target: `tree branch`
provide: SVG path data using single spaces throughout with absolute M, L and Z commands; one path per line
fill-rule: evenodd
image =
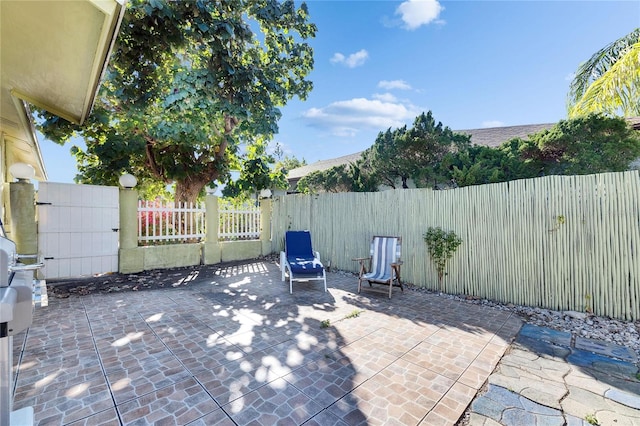
M 145 151 L 147 159 L 147 162 L 153 175 L 155 176 L 164 182 L 167 182 L 163 169 L 157 164 L 153 150 L 153 147 L 156 143 L 155 139 L 150 136 L 146 134 L 141 134 L 145 141 Z M 140 134 L 143 133 L 138 129 L 135 131 Z

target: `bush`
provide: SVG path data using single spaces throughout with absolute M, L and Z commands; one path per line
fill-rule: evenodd
M 427 231 L 424 235 L 424 241 L 426 242 L 431 259 L 435 266 L 438 274 L 439 287 L 440 291 L 444 290 L 442 284 L 445 273 L 446 263 L 453 255 L 462 242 L 462 241 L 453 231 L 447 232 L 438 227 L 429 227 Z

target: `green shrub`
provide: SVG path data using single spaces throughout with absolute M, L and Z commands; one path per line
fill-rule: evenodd
M 424 240 L 427 244 L 429 255 L 436 268 L 438 274 L 439 290 L 443 290 L 442 284 L 447 262 L 453 255 L 462 242 L 461 238 L 456 235 L 453 231 L 446 232 L 439 227 L 429 227 L 427 231 L 424 235 Z

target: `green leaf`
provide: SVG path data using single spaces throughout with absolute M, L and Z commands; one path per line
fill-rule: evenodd
M 87 146 L 86 152 L 77 151 L 76 156 L 82 180 L 94 183 L 108 183 L 124 166 L 138 178 L 141 186 L 162 187 L 175 181 L 179 197 L 194 197 L 204 185 L 226 181 L 231 164 L 244 162 L 238 158 L 238 145 L 269 137 L 276 132 L 281 106 L 294 97 L 305 98 L 313 86 L 306 79 L 313 66 L 312 52 L 305 40 L 315 36 L 315 26 L 308 22 L 309 17 L 292 3 L 282 8 L 275 2 L 225 2 L 223 6 L 217 3 L 198 0 L 194 2 L 136 1 L 128 2 L 116 45 L 91 116 L 81 128 L 51 117 L 41 126 L 44 134 L 63 144 L 72 136 L 83 137 Z M 265 154 L 246 177 L 253 185 L 282 184 L 282 177 L 272 170 L 272 158 Z M 262 44 L 261 40 L 278 39 L 285 34 L 292 37 L 283 50 L 277 45 Z M 274 13 L 266 19 L 256 17 L 257 12 L 265 3 L 274 8 Z M 293 52 L 307 51 L 309 61 L 299 62 Z

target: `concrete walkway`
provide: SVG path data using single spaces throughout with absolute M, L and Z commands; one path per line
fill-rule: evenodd
M 638 424 L 637 381 L 629 377 L 634 367 L 631 358 L 613 372 L 600 357 L 575 355 L 586 348 L 576 340 L 554 341 L 555 332 L 524 326 L 516 344 L 510 346 L 523 323 L 512 313 L 460 302 L 422 292 L 395 290 L 391 301 L 382 293 L 356 293 L 357 281 L 351 274 L 328 273 L 328 293 L 323 292 L 320 282 L 296 283 L 291 296 L 276 266 L 265 261 L 221 269 L 207 268 L 168 272 L 168 289 L 95 294 L 50 300 L 50 307 L 36 310 L 33 327 L 14 340 L 17 383 L 14 409 L 33 405 L 37 424 L 110 425 L 133 424 L 254 425 L 271 424 L 344 425 L 455 425 L 471 405 L 470 424 L 558 424 L 564 410 L 581 422 L 588 413 L 577 408 L 584 400 L 585 389 L 600 397 L 601 405 L 614 404 L 618 422 L 604 424 Z M 588 400 L 588 408 L 600 418 L 606 411 Z M 131 288 L 136 286 L 136 276 L 131 276 Z
M 577 337 L 565 332 L 525 324 L 512 347 L 502 359 L 497 368 L 489 378 L 486 391 L 474 401 L 471 407 L 470 425 L 547 425 L 588 426 L 593 424 L 624 426 L 640 425 L 640 378 L 637 367 L 638 357 L 632 350 L 619 345 Z

